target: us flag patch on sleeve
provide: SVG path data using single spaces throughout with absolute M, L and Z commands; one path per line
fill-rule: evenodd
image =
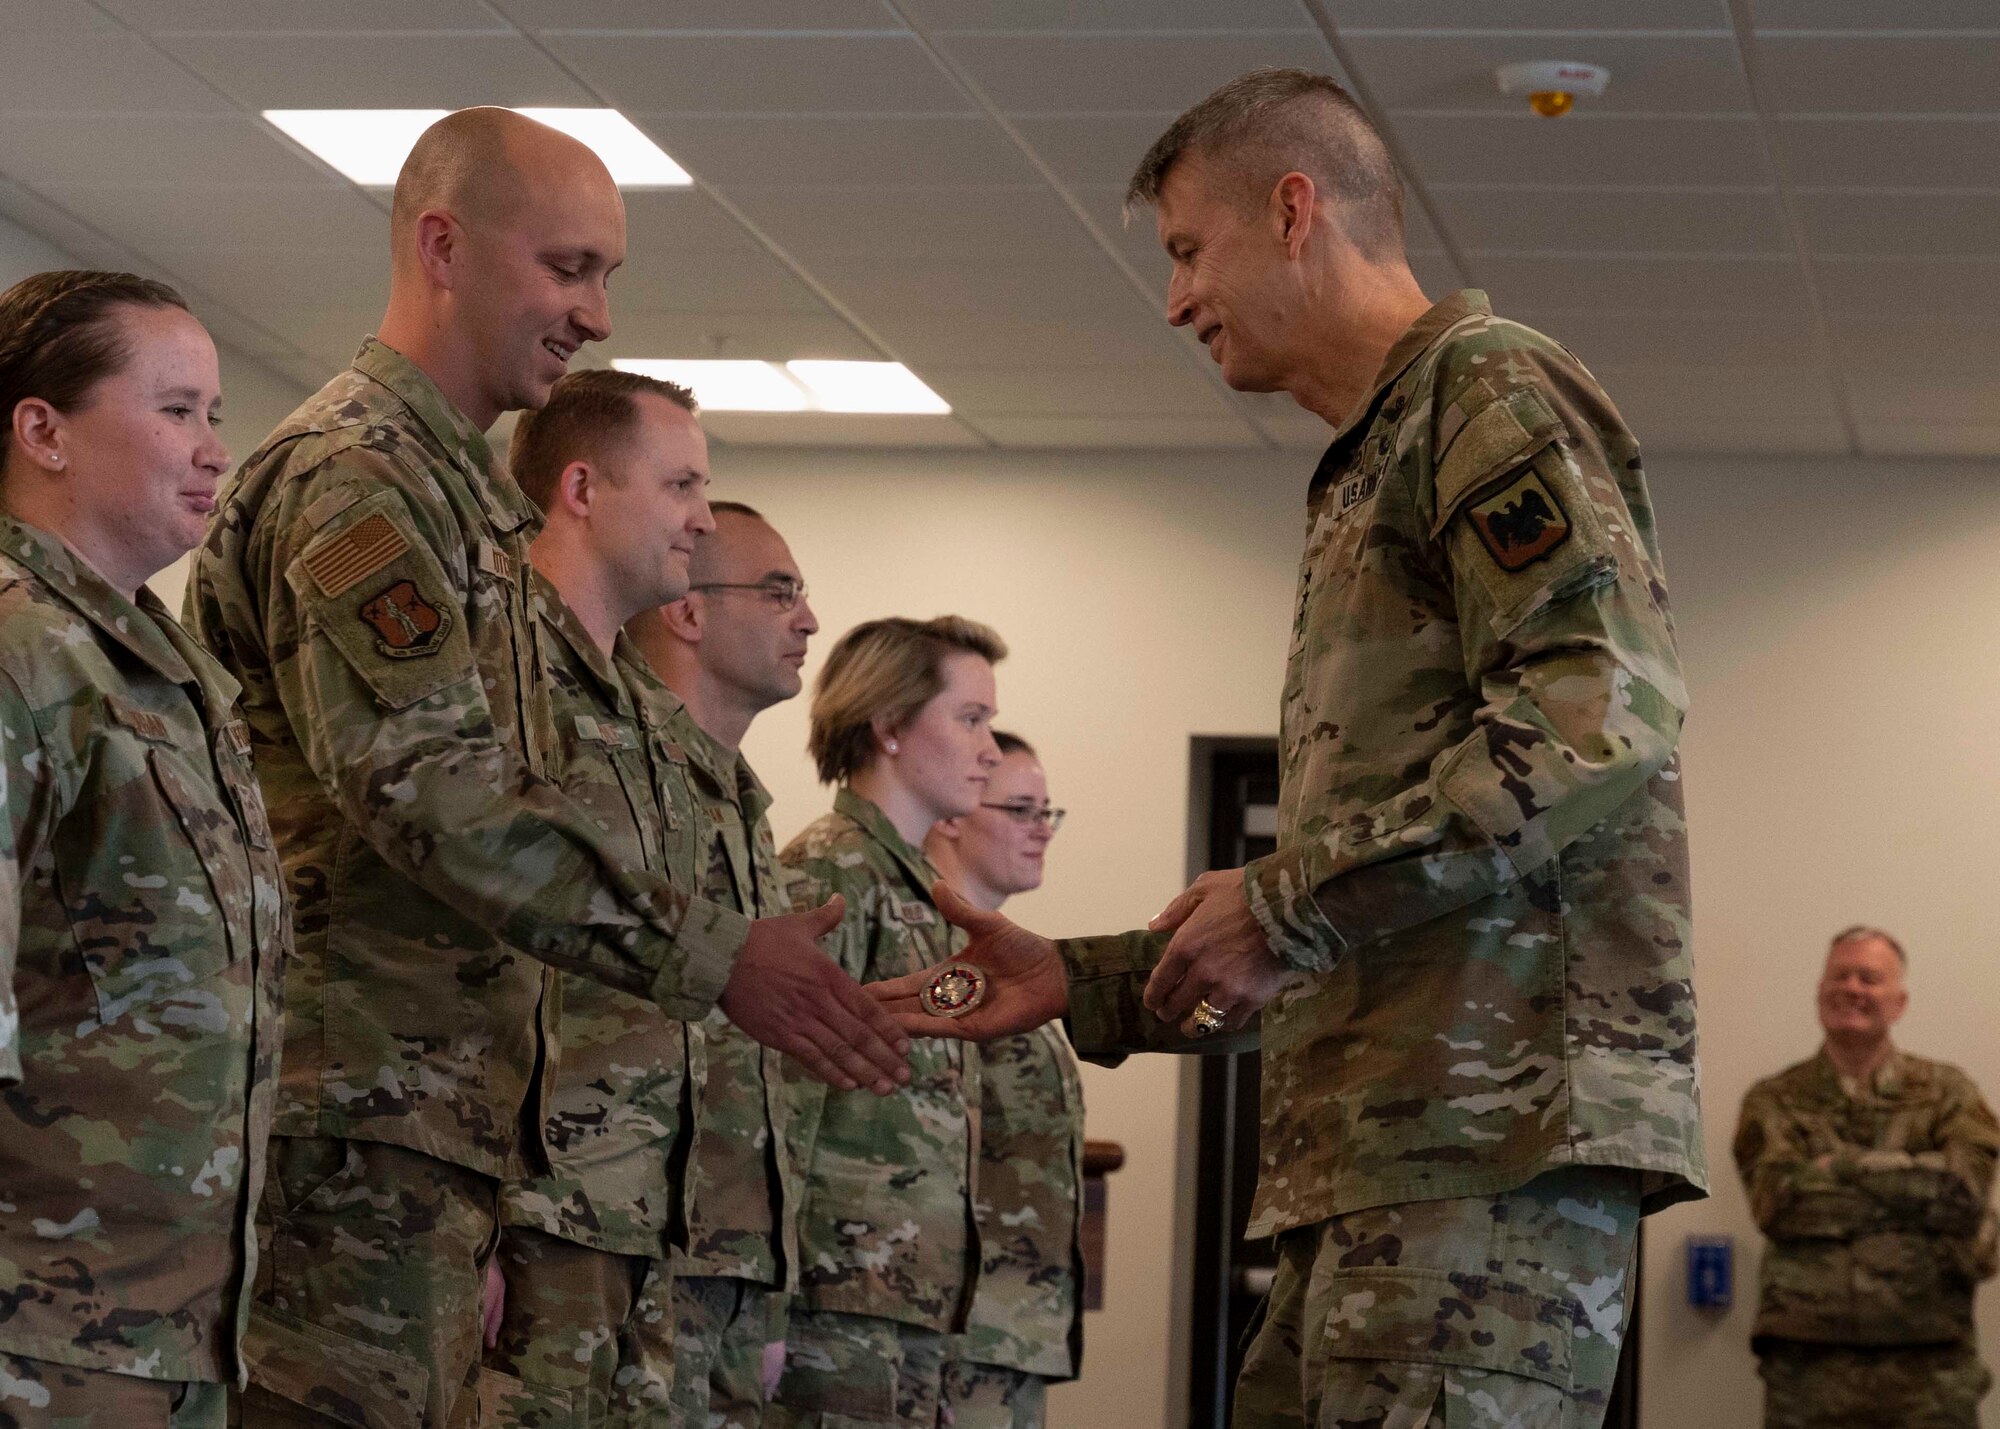
M 1467 516 L 1493 560 L 1505 571 L 1515 573 L 1548 556 L 1570 537 L 1571 522 L 1556 493 L 1531 468 L 1513 482 L 1467 507 Z
M 380 570 L 408 550 L 408 541 L 388 518 L 380 514 L 370 514 L 335 536 L 314 546 L 303 555 L 302 562 L 326 598 L 334 598 Z

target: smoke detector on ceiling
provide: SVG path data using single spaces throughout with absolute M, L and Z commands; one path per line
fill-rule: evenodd
M 1573 61 L 1538 61 L 1501 65 L 1495 72 L 1502 94 L 1527 98 L 1531 110 L 1546 118 L 1557 118 L 1569 112 L 1578 96 L 1596 97 L 1602 94 L 1610 78 L 1609 71 L 1601 66 Z

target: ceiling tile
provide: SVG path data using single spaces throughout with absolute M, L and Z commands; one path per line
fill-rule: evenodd
M 764 249 L 749 249 L 737 251 L 689 250 L 668 261 L 628 267 L 613 280 L 614 317 L 648 308 L 696 311 L 712 308 L 735 312 L 819 312 L 824 305 L 792 272 Z
M 946 34 L 938 41 L 1002 110 L 1015 113 L 1149 112 L 1175 115 L 1230 79 L 1258 66 L 1293 66 L 1334 74 L 1338 66 L 1318 31 L 1299 30 L 1258 34 L 1060 34 Z
M 249 314 L 298 305 L 302 293 L 345 308 L 372 308 L 379 313 L 388 299 L 389 265 L 386 244 L 351 247 L 270 246 L 257 248 L 227 244 L 207 244 L 196 247 L 153 246 L 148 248 L 147 257 L 187 281 L 220 296 Z
M 1173 113 L 1148 114 L 1062 115 L 1014 118 L 1013 123 L 1037 154 L 1061 180 L 1069 184 L 1124 188 L 1150 147 L 1173 121 Z
M 1593 35 L 1562 41 L 1540 36 L 1438 34 L 1356 34 L 1347 37 L 1348 51 L 1379 105 L 1388 109 L 1505 111 L 1526 113 L 1526 100 L 1501 94 L 1493 70 L 1502 63 L 1554 58 L 1580 60 L 1606 67 L 1612 76 L 1604 96 L 1577 101 L 1587 115 L 1624 112 L 1749 112 L 1754 108 L 1733 35 L 1701 36 Z M 1574 117 L 1541 123 L 1567 125 Z
M 1799 312 L 1807 299 L 1801 272 L 1794 257 L 1699 258 L 1602 257 L 1583 255 L 1535 257 L 1474 253 L 1468 257 L 1480 286 L 1489 290 L 1499 310 L 1601 307 L 1606 310 L 1639 313 L 1705 311 L 1727 313 L 1770 310 Z
M 273 330 L 259 321 L 245 316 L 226 304 L 213 287 L 203 287 L 183 278 L 183 292 L 219 347 L 264 362 L 301 355 L 298 348 L 287 335 Z M 236 290 L 223 288 L 230 301 L 239 301 Z M 232 433 L 232 442 L 242 442 L 246 433 Z M 247 454 L 248 447 L 243 447 L 238 454 Z M 249 438 L 255 441 L 260 433 Z
M 1753 25 L 1761 30 L 1858 31 L 1964 30 L 1995 28 L 1996 16 L 1991 0 L 1897 0 L 1891 5 L 1878 0 L 1747 0 Z
M 1002 446 L 1020 448 L 1096 448 L 1247 449 L 1265 446 L 1255 431 L 1239 418 L 993 417 L 978 420 L 978 427 Z
M 971 333 L 962 321 L 940 323 L 920 310 L 867 311 L 859 314 L 893 349 L 897 357 L 919 369 L 963 362 L 972 343 L 982 361 L 996 366 L 1027 366 L 1058 361 L 1079 366 L 1116 365 L 1173 359 L 1179 347 L 1163 319 L 1136 310 L 1133 317 L 1118 321 L 1075 322 L 1003 313 L 986 315 Z
M 1427 293 L 1435 295 L 1446 293 L 1468 285 L 1470 280 L 1447 255 L 1440 253 L 1411 252 L 1408 256 L 1411 270 L 1419 285 Z
M 1911 425 L 1879 423 L 1861 427 L 1859 431 L 1862 448 L 1867 455 L 1879 457 L 1952 457 L 1985 458 L 2000 456 L 2000 425 L 1930 424 Z
M 1285 449 L 1323 451 L 1332 441 L 1335 431 L 1316 415 L 1301 408 L 1288 393 L 1234 393 L 1232 399 L 1260 432 Z
M 1578 0 L 1481 0 L 1475 11 L 1462 0 L 1327 0 L 1327 8 L 1342 32 L 1367 29 L 1598 31 L 1662 30 L 1730 30 L 1726 0 L 1640 0 L 1636 3 L 1579 5 Z
M 915 187 L 985 186 L 1034 182 L 1035 174 L 1009 139 L 986 118 L 948 116 L 921 117 L 697 118 L 676 115 L 634 114 L 633 119 L 693 174 L 727 192 L 733 185 L 905 185 Z
M 1763 156 L 1757 120 L 1749 116 L 1645 119 L 1613 114 L 1578 113 L 1554 122 L 1523 112 L 1516 114 L 1392 115 L 1393 125 L 1424 179 L 1433 183 L 1530 183 L 1580 187 L 1654 185 L 1708 187 L 1771 185 L 1773 180 Z
M 2000 375 L 1965 368 L 1955 373 L 1936 371 L 1921 373 L 1865 370 L 1851 379 L 1851 401 L 1858 426 L 1904 425 L 1975 426 L 2000 430 Z
M 1594 365 L 1592 370 L 1644 446 L 1653 443 L 1653 430 L 1680 431 L 1710 420 L 1722 425 L 1744 425 L 1776 413 L 1793 422 L 1839 419 L 1833 382 L 1823 369 L 1807 362 L 1783 365 L 1727 366 L 1719 365 L 1626 366 Z
M 306 45 L 289 36 L 162 36 L 160 43 L 238 102 L 252 109 L 341 107 L 456 108 L 479 104 L 518 106 L 590 106 L 600 103 L 525 39 L 515 35 L 347 35 Z
M 1861 317 L 1834 315 L 1829 323 L 1847 369 L 1857 375 L 1884 372 L 1944 372 L 1962 377 L 1969 372 L 2000 372 L 2000 324 L 1969 318 L 1964 320 L 1893 313 Z
M 1757 39 L 1760 96 L 1767 111 L 1778 113 L 1815 112 L 1866 113 L 1988 113 L 2000 108 L 2000 68 L 1992 43 L 1969 42 L 1965 37 L 1884 36 L 1844 37 L 1774 34 Z
M 1167 31 L 1300 29 L 1306 14 L 1297 0 L 1230 0 L 1226 7 L 1211 0 L 901 0 L 901 5 L 914 23 L 940 30 L 1064 31 L 1095 30 Z
M 1159 242 L 1153 213 L 1149 210 L 1136 210 L 1127 219 L 1123 212 L 1124 187 L 1079 186 L 1071 190 L 1090 212 L 1100 230 L 1146 281 L 1147 290 L 1163 300 L 1171 266 Z
M 1155 320 L 1142 299 L 1101 256 L 1059 266 L 972 264 L 945 261 L 865 258 L 828 258 L 814 261 L 809 269 L 836 299 L 871 324 L 879 313 L 907 310 L 925 313 L 936 326 L 976 331 L 983 319 L 998 318 L 1091 326 L 1128 322 L 1137 317 Z
M 1812 250 L 1825 255 L 1991 255 L 1995 250 L 1995 234 L 2000 231 L 2000 194 L 1842 192 L 1796 192 L 1793 198 Z
M 1719 421 L 1695 410 L 1650 426 L 1642 437 L 1645 458 L 1652 464 L 1663 456 L 1847 456 L 1851 450 L 1843 426 L 1832 414 L 1805 420 L 1791 414 L 1766 414 L 1748 420 Z
M 226 112 L 230 107 L 228 100 L 136 34 L 117 32 L 64 34 L 59 43 L 0 44 L 0 107 L 8 111 L 73 112 Z
M 165 175 L 184 173 L 226 177 L 232 185 L 275 184 L 293 186 L 347 187 L 347 182 L 303 155 L 260 121 L 241 114 L 157 115 L 137 124 L 126 114 L 9 114 L 0 126 L 0 170 L 25 183 L 155 184 Z
M 1031 367 L 925 366 L 919 375 L 967 417 L 1014 416 L 1065 417 L 1116 416 L 1227 416 L 1230 412 L 1222 395 L 1189 365 L 1181 362 L 1148 362 L 1116 366 L 1082 367 L 1048 364 Z
M 785 360 L 800 358 L 878 360 L 886 356 L 831 310 L 778 312 L 736 312 L 712 303 L 681 311 L 628 303 L 621 285 L 613 287 L 613 335 L 602 347 L 607 361 L 612 357 L 722 357 Z
M 183 31 L 253 33 L 338 31 L 346 34 L 373 31 L 504 32 L 508 28 L 489 6 L 478 0 L 426 0 L 415 6 L 408 0 L 339 0 L 337 12 L 323 0 L 179 0 L 95 0 L 104 8 L 139 29 L 155 32 Z
M 1987 116 L 1924 121 L 1889 119 L 1780 119 L 1773 127 L 1789 180 L 1800 187 L 1836 186 L 1957 189 L 2000 188 L 2000 117 Z
M 623 110 L 663 114 L 971 113 L 975 106 L 913 37 L 876 35 L 684 35 L 586 36 L 561 34 L 548 37 L 549 48 L 610 102 Z
M 614 281 L 621 283 L 651 270 L 654 266 L 671 264 L 679 254 L 690 252 L 763 252 L 761 245 L 717 201 L 697 188 L 666 190 L 637 190 L 624 193 L 627 224 L 627 250 L 625 267 Z
M 950 416 L 900 416 L 860 414 L 704 412 L 702 424 L 711 435 L 731 444 L 827 447 L 910 447 L 967 448 L 987 445 L 977 433 Z M 719 484 L 726 490 L 728 478 L 725 465 Z
M 326 360 L 326 370 L 311 384 L 315 390 L 351 359 L 364 339 L 375 331 L 383 315 L 381 307 L 375 304 L 316 302 L 303 300 L 291 306 L 258 310 L 253 316 L 261 325 L 289 339 L 299 352 Z
M 2000 318 L 2000 256 L 1976 258 L 1816 259 L 1815 270 L 1828 312 L 1832 317 L 1924 315 L 1946 318 Z
M 889 30 L 902 28 L 891 11 L 879 0 L 812 0 L 803 7 L 799 0 L 673 0 L 641 6 L 630 0 L 487 0 L 524 29 L 545 31 L 637 33 L 692 30 L 746 32 L 773 30 L 792 31 Z
M 221 232 L 243 247 L 297 246 L 302 247 L 351 246 L 388 257 L 388 214 L 351 188 L 266 186 L 237 188 L 188 185 L 71 184 L 45 186 L 44 196 L 76 217 L 143 252 L 149 247 L 198 248 L 214 243 Z
M 925 254 L 971 262 L 990 255 L 1038 249 L 1054 234 L 1082 234 L 1081 225 L 1046 185 L 1016 185 L 985 188 L 815 187 L 731 186 L 726 196 L 775 241 L 798 255 L 863 256 L 887 252 Z
M 1587 308 L 1545 308 L 1514 304 L 1501 306 L 1501 315 L 1521 322 L 1564 344 L 1589 367 L 1734 366 L 1796 365 L 1819 348 L 1820 339 L 1810 310 L 1803 304 L 1778 311 L 1628 313 Z
M 1733 190 L 1585 189 L 1570 190 L 1467 185 L 1434 185 L 1428 190 L 1443 211 L 1446 225 L 1464 248 L 1505 249 L 1548 252 L 1627 251 L 1741 254 L 1787 252 L 1791 247 L 1776 192 Z
M 115 20 L 93 5 L 82 3 L 51 4 L 48 0 L 0 0 L 0 33 L 11 37 L 24 36 L 75 35 L 83 33 L 115 31 L 119 28 Z

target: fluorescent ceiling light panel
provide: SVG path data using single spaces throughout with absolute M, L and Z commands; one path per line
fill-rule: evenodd
M 813 393 L 817 409 L 829 412 L 856 413 L 943 414 L 950 413 L 950 405 L 900 362 L 797 360 L 786 363 L 787 370 Z
M 721 411 L 804 411 L 813 406 L 806 391 L 777 366 L 766 361 L 734 360 L 615 359 L 613 367 L 689 387 L 702 409 Z
M 369 187 L 390 187 L 422 131 L 451 111 L 440 109 L 351 109 L 347 110 L 266 110 L 263 117 L 354 182 Z M 593 148 L 621 188 L 688 187 L 691 177 L 619 111 L 599 108 L 523 108 L 515 111 L 564 132 Z
M 615 359 L 613 367 L 667 380 L 690 388 L 704 411 L 811 411 L 833 413 L 908 414 L 949 414 L 951 406 L 899 362 L 797 360 L 782 365 L 759 360 Z

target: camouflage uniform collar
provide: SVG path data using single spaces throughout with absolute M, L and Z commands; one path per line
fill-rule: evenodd
M 411 360 L 372 335 L 364 341 L 351 366 L 390 391 L 408 408 L 459 464 L 496 527 L 505 532 L 528 526 L 530 535 L 540 527 L 540 514 L 505 470 L 498 466 L 490 444 L 426 373 Z
M 1390 348 L 1364 400 L 1360 402 L 1337 431 L 1333 441 L 1337 445 L 1352 431 L 1367 421 L 1381 397 L 1426 350 L 1455 325 L 1474 315 L 1490 315 L 1492 310 L 1487 295 L 1481 290 L 1469 288 L 1457 291 L 1436 303 L 1420 316 Z
M 31 571 L 52 592 L 111 639 L 175 685 L 197 685 L 211 714 L 221 719 L 239 692 L 236 683 L 200 651 L 200 647 L 182 631 L 155 595 L 143 585 L 132 602 L 114 589 L 90 564 L 55 534 L 0 514 L 0 551 Z
M 598 647 L 562 595 L 559 588 L 541 572 L 531 569 L 536 606 L 544 625 L 573 655 L 575 664 L 586 670 L 597 684 L 604 702 L 622 717 L 637 718 L 637 712 L 632 692 L 614 664 L 620 653 L 617 645 L 609 656 Z M 621 646 L 627 638 L 621 633 L 617 640 Z
M 1900 1096 L 1908 1079 L 1909 1063 L 1907 1056 L 1897 1048 L 1892 1047 L 1888 1056 L 1866 1081 L 1848 1083 L 1823 1046 L 1814 1057 L 1821 1077 L 1840 1096 L 1850 1099 L 1870 1098 L 1891 1100 Z
M 723 796 L 736 805 L 746 825 L 753 826 L 768 811 L 773 799 L 740 751 L 730 751 L 699 725 L 685 709 L 679 724 L 678 734 L 690 757 L 691 766 Z
M 921 850 L 912 847 L 898 832 L 879 806 L 843 786 L 836 793 L 834 810 L 860 826 L 864 833 L 886 848 L 928 898 L 931 885 L 938 880 L 939 875 Z

